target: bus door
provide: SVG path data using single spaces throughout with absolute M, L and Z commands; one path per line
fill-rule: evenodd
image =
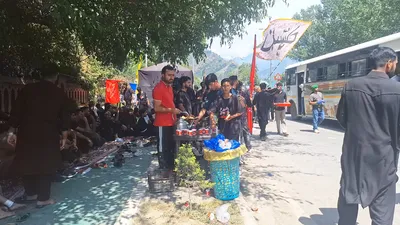
M 297 82 L 297 88 L 298 112 L 299 115 L 305 115 L 304 94 L 303 95 L 304 85 L 304 72 L 301 72 L 296 74 Z M 301 88 L 300 84 L 303 84 L 303 88 Z

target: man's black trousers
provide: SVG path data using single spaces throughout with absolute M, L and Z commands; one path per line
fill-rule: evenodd
M 372 203 L 368 206 L 370 215 L 372 221 L 372 225 L 393 225 L 394 212 L 396 200 L 396 182 L 393 183 L 379 191 Z M 338 225 L 355 225 L 357 220 L 358 212 L 358 204 L 347 204 L 341 190 L 339 194 L 338 206 L 339 220 Z
M 52 177 L 54 176 L 50 175 L 24 175 L 23 178 L 23 185 L 25 190 L 25 194 L 29 196 L 37 195 L 37 200 L 40 201 L 46 201 L 50 199 L 51 185 Z
M 270 112 L 269 113 L 269 109 L 257 109 L 258 123 L 259 121 L 260 131 L 260 138 L 265 137 L 267 136 L 266 131 L 266 127 L 268 123 L 268 116 Z
M 173 136 L 174 132 L 174 128 L 173 126 L 170 126 L 166 127 L 158 127 L 159 130 L 157 138 L 158 156 L 160 168 L 173 170 L 174 168 L 175 152 L 176 145 Z

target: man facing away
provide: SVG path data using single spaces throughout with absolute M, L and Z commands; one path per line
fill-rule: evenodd
M 158 140 L 157 144 L 158 148 L 159 161 L 160 167 L 172 170 L 174 169 L 175 151 L 175 143 L 173 138 L 174 130 L 174 124 L 176 120 L 176 115 L 182 112 L 179 109 L 175 108 L 174 100 L 174 96 L 173 92 L 172 85 L 174 81 L 175 74 L 175 70 L 172 66 L 168 65 L 163 67 L 161 73 L 161 81 L 153 88 L 153 93 L 155 116 L 154 126 L 159 128 Z
M 274 93 L 276 93 L 277 89 L 271 89 L 267 91 L 265 82 L 260 84 L 261 91 L 255 95 L 253 102 L 253 105 L 255 105 L 257 110 L 257 115 L 260 128 L 260 140 L 265 141 L 267 137 L 266 128 L 270 111 L 273 106 L 272 102 L 274 97 Z
M 320 92 L 317 84 L 316 84 L 312 86 L 312 92 L 309 98 L 309 103 L 312 107 L 313 119 L 313 130 L 315 133 L 319 133 L 319 129 L 318 128 L 319 126 L 323 121 L 325 117 L 325 114 L 323 105 L 325 102 L 323 96 L 324 95 Z
M 11 111 L 11 126 L 8 139 L 9 143 L 15 142 L 15 136 L 13 133 L 18 128 L 16 144 L 16 156 L 13 163 L 13 167 L 22 177 L 25 191 L 25 195 L 15 201 L 19 203 L 28 203 L 37 200 L 36 207 L 40 208 L 56 202 L 50 198 L 51 185 L 52 177 L 62 164 L 60 150 L 60 130 L 63 138 L 61 149 L 62 150 L 66 143 L 68 133 L 70 118 L 68 111 L 68 102 L 67 97 L 63 91 L 55 84 L 58 78 L 56 71 L 56 66 L 50 66 L 48 71 L 45 71 L 46 79 L 36 83 L 28 84 L 21 90 Z
M 275 109 L 275 117 L 277 128 L 277 132 L 278 134 L 282 134 L 284 136 L 288 136 L 286 125 L 286 107 L 282 107 L 276 106 Z M 287 96 L 285 92 L 282 89 L 283 86 L 282 83 L 277 83 L 276 88 L 277 86 L 278 91 L 279 92 L 274 95 L 274 103 L 283 103 L 287 102 Z
M 398 60 L 395 50 L 385 47 L 379 47 L 369 55 L 373 70 L 366 76 L 350 80 L 343 89 L 336 117 L 345 130 L 341 161 L 342 176 L 341 176 L 339 197 L 338 201 L 339 225 L 356 225 L 359 203 L 364 208 L 368 206 L 373 225 L 392 225 L 396 200 L 396 183 L 398 179 L 396 174 L 398 165 L 399 150 L 400 120 L 400 83 L 389 80 L 394 74 Z
M 229 79 L 232 83 L 232 87 L 231 92 L 233 95 L 237 95 L 239 91 L 238 88 L 239 83 L 238 76 L 234 75 L 232 76 L 230 76 Z

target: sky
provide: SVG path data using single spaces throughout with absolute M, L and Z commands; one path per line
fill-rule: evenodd
M 320 4 L 320 0 L 288 0 L 290 6 L 286 6 L 281 0 L 276 0 L 275 6 L 269 9 L 269 14 L 263 21 L 259 23 L 252 23 L 245 28 L 246 34 L 244 34 L 242 40 L 240 37 L 236 37 L 233 41 L 231 47 L 227 45 L 220 46 L 220 38 L 214 38 L 213 43 L 210 50 L 218 54 L 222 57 L 226 59 L 230 59 L 238 57 L 245 57 L 252 53 L 254 34 L 258 35 L 257 36 L 257 45 L 262 41 L 262 34 L 263 30 L 267 28 L 269 19 L 267 18 L 271 15 L 272 19 L 285 18 L 292 18 L 294 14 L 298 12 L 302 9 L 305 9 L 312 5 Z

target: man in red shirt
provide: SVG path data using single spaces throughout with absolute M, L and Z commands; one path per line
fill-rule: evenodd
M 158 147 L 159 163 L 161 168 L 174 169 L 175 149 L 175 143 L 173 138 L 174 130 L 174 126 L 176 119 L 177 114 L 181 113 L 181 111 L 175 107 L 174 101 L 174 97 L 172 85 L 174 80 L 175 75 L 175 71 L 174 67 L 168 65 L 162 68 L 161 75 L 161 80 L 155 87 L 153 91 L 154 108 L 155 112 L 155 117 L 154 126 L 159 127 L 158 142 Z

